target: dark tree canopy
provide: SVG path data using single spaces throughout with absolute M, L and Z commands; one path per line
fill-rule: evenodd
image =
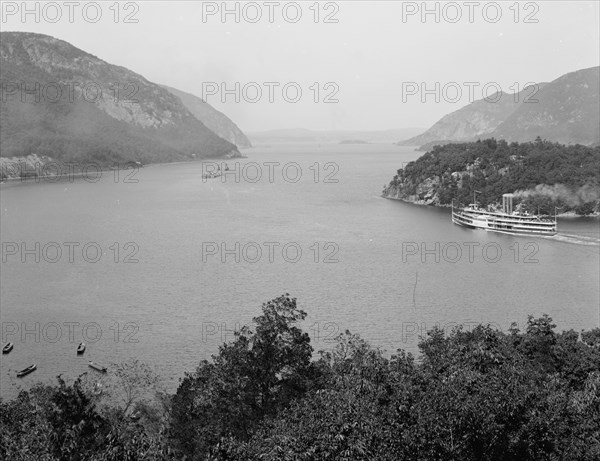
M 424 182 L 433 179 L 437 181 L 434 190 L 438 205 L 463 204 L 473 203 L 473 191 L 477 191 L 477 202 L 483 206 L 500 204 L 503 193 L 526 192 L 518 195 L 516 203 L 522 202 L 524 209 L 534 213 L 553 214 L 556 206 L 563 211 L 572 211 L 583 215 L 598 211 L 600 199 L 600 146 L 590 147 L 579 145 L 563 145 L 538 139 L 528 143 L 510 143 L 492 138 L 475 142 L 456 143 L 438 145 L 413 162 L 400 169 L 387 187 L 402 197 L 418 196 Z
M 506 333 L 482 324 L 468 331 L 460 327 L 447 331 L 433 329 L 421 340 L 418 360 L 401 350 L 390 357 L 351 332 L 340 334 L 333 348 L 314 357 L 309 336 L 298 326 L 307 314 L 297 308 L 295 299 L 286 294 L 264 304 L 252 327 L 244 327 L 208 361 L 202 361 L 194 372 L 186 374 L 174 396 L 156 395 L 154 400 L 104 401 L 90 390 L 82 376 L 70 386 L 59 377 L 58 385 L 39 385 L 8 402 L 0 402 L 0 459 L 79 460 L 101 461 L 170 460 L 374 460 L 391 461 L 468 460 L 511 461 L 544 460 L 600 460 L 600 329 L 557 333 L 550 317 L 530 318 L 524 332 L 514 326 Z M 152 382 L 143 366 L 119 366 L 123 382 Z

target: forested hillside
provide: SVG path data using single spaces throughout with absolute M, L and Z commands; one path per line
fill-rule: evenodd
M 498 207 L 503 193 L 515 193 L 518 204 L 525 210 L 535 213 L 554 214 L 556 206 L 562 213 L 570 211 L 583 215 L 598 211 L 600 200 L 600 147 L 590 147 L 579 145 L 563 145 L 538 139 L 533 142 L 521 143 L 510 143 L 492 138 L 475 142 L 446 144 L 436 146 L 417 160 L 398 170 L 389 185 L 384 187 L 384 196 L 423 204 L 449 206 L 453 201 L 456 205 L 472 203 L 475 190 L 477 202 L 483 206 Z

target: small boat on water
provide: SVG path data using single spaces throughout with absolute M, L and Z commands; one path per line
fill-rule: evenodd
M 464 208 L 458 209 L 452 208 L 452 219 L 453 223 L 463 226 L 472 228 L 505 233 L 527 235 L 555 235 L 557 232 L 557 222 L 556 217 L 549 217 L 520 213 L 513 210 L 513 194 L 503 194 L 503 208 L 502 212 L 492 212 L 480 209 L 475 202 Z
M 105 373 L 107 372 L 107 368 L 98 364 L 95 363 L 91 361 L 89 363 L 89 367 L 90 367 L 100 372 Z
M 205 179 L 212 179 L 220 177 L 223 175 L 222 171 L 219 165 L 217 165 L 217 170 L 215 171 L 206 171 L 208 172 L 202 174 L 202 178 Z M 225 171 L 229 171 L 229 167 L 227 165 L 224 169 Z
M 81 342 L 78 347 L 77 350 L 77 354 L 80 355 L 84 353 L 85 351 L 86 346 L 85 343 Z
M 27 375 L 36 370 L 37 366 L 34 364 L 33 364 L 28 367 L 18 372 L 17 373 L 17 377 L 22 377 Z
M 2 352 L 3 354 L 7 354 L 12 351 L 13 347 L 13 343 L 11 342 L 9 342 L 3 347 Z
M 204 179 L 213 179 L 222 176 L 222 173 L 219 171 L 215 172 L 211 172 L 203 174 L 202 177 Z

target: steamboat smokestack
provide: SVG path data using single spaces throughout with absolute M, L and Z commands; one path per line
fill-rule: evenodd
M 513 194 L 503 194 L 502 198 L 503 200 L 503 209 L 504 213 L 508 214 L 512 214 L 513 212 Z

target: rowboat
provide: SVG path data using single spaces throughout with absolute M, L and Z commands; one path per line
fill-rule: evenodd
M 37 367 L 35 364 L 33 364 L 28 367 L 18 372 L 17 373 L 17 377 L 21 377 L 25 376 L 34 371 Z
M 86 348 L 85 343 L 81 342 L 78 347 L 77 350 L 77 354 L 80 355 L 84 353 Z
M 3 354 L 7 354 L 12 351 L 13 347 L 13 343 L 11 342 L 9 342 L 3 347 L 2 352 Z
M 95 363 L 91 361 L 89 363 L 89 367 L 90 367 L 100 372 L 105 373 L 107 372 L 107 368 L 98 364 Z

